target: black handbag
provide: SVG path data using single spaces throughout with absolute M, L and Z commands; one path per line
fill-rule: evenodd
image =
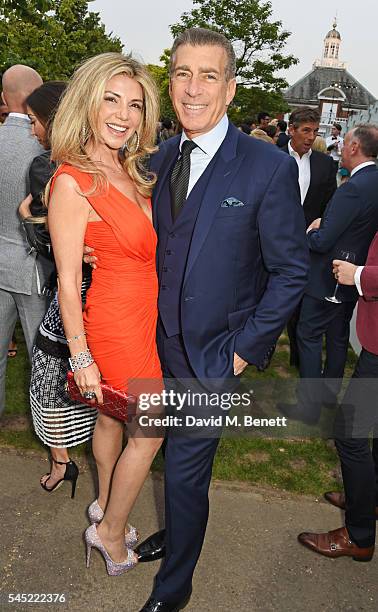
M 43 222 L 34 222 L 32 217 L 28 217 L 22 220 L 27 240 L 31 248 L 41 255 L 49 259 L 52 259 L 51 243 L 50 236 L 45 223 Z

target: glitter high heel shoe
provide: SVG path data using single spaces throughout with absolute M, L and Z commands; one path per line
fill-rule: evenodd
M 85 539 L 87 551 L 87 557 L 86 566 L 89 568 L 91 553 L 92 548 L 97 548 L 102 555 L 105 561 L 108 575 L 113 576 L 118 576 L 133 568 L 137 565 L 137 561 L 132 550 L 128 548 L 127 551 L 127 559 L 124 561 L 119 563 L 112 560 L 109 554 L 103 545 L 97 533 L 96 524 L 93 524 L 85 530 Z
M 92 524 L 96 524 L 100 523 L 103 519 L 104 513 L 98 503 L 98 501 L 96 498 L 89 506 L 87 511 L 89 519 Z M 127 547 L 132 549 L 137 545 L 139 538 L 136 528 L 129 524 L 127 525 L 128 531 L 125 535 L 125 543 Z

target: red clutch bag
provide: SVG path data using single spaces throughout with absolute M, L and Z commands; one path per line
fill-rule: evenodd
M 101 405 L 95 401 L 87 399 L 82 396 L 74 379 L 74 373 L 68 370 L 66 389 L 71 399 L 78 402 L 87 404 L 92 407 L 97 409 L 102 413 L 124 422 L 129 422 L 136 413 L 138 401 L 136 396 L 114 389 L 110 386 L 100 382 L 104 403 Z

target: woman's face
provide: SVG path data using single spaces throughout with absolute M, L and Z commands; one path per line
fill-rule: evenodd
M 44 126 L 40 121 L 33 111 L 31 107 L 27 106 L 27 113 L 30 119 L 32 131 L 32 134 L 37 138 L 39 142 L 44 148 L 48 148 L 48 144 L 46 138 L 46 130 Z
M 98 120 L 98 130 L 104 144 L 111 149 L 119 149 L 132 137 L 139 126 L 141 122 L 143 114 L 143 91 L 141 85 L 133 79 L 125 75 L 117 75 L 109 80 L 106 85 L 104 97 L 100 109 Z

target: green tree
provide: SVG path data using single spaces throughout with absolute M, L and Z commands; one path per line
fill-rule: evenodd
M 247 118 L 256 118 L 258 113 L 262 110 L 268 112 L 273 116 L 279 113 L 284 113 L 288 111 L 288 107 L 287 103 L 284 99 L 281 92 L 268 92 L 256 87 L 246 87 L 238 85 L 235 97 L 229 109 L 228 114 L 231 121 L 237 124 L 242 122 Z
M 172 119 L 175 119 L 175 115 L 169 94 L 169 74 L 167 64 L 167 57 L 169 59 L 169 50 L 165 50 L 160 59 L 165 65 L 156 65 L 150 64 L 146 66 L 154 78 L 158 86 L 160 94 L 160 116 Z
M 122 44 L 119 38 L 105 32 L 105 26 L 102 24 L 98 13 L 89 12 L 88 0 L 0 0 L 0 68 L 2 72 L 12 65 L 18 63 L 26 64 L 36 69 L 44 79 L 66 79 L 71 75 L 77 65 L 88 57 L 107 51 L 122 51 Z
M 272 21 L 272 5 L 270 1 L 256 0 L 193 0 L 193 4 L 198 7 L 182 15 L 180 22 L 171 26 L 172 35 L 176 36 L 182 31 L 191 27 L 203 27 L 210 28 L 225 35 L 233 44 L 237 58 L 237 72 L 238 82 L 245 86 L 257 87 L 269 92 L 274 92 L 285 88 L 289 85 L 284 78 L 276 75 L 277 71 L 288 68 L 299 61 L 292 55 L 285 55 L 284 49 L 291 32 L 282 29 L 282 21 Z

